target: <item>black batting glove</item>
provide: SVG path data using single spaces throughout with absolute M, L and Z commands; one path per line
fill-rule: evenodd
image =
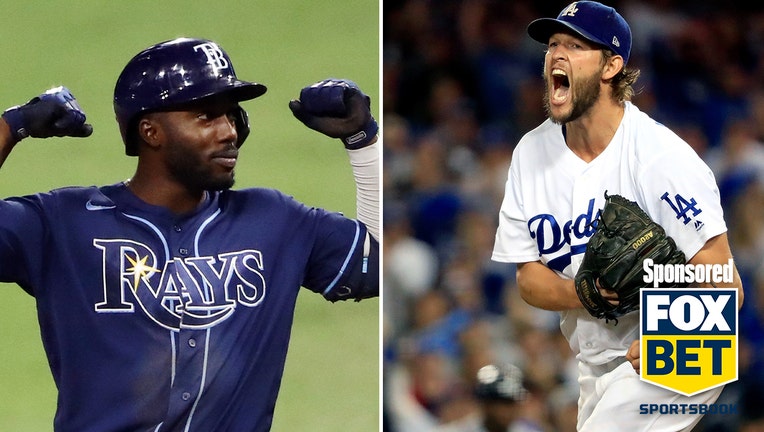
M 30 100 L 27 104 L 9 108 L 1 115 L 9 126 L 14 140 L 19 141 L 29 136 L 39 138 L 46 138 L 56 136 L 86 137 L 91 135 L 93 131 L 92 125 L 85 123 L 87 117 L 68 88 L 62 86 L 53 88 Z
M 370 97 L 364 94 L 353 81 L 341 79 L 327 79 L 301 89 L 300 99 L 290 101 L 289 106 L 295 117 L 311 129 L 315 130 L 333 138 L 340 138 L 347 149 L 354 150 L 362 148 L 371 144 L 378 132 L 379 127 L 370 110 Z

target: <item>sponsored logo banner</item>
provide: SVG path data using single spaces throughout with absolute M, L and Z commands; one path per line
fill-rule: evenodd
M 643 288 L 641 292 L 640 329 L 641 357 L 640 375 L 642 380 L 674 391 L 689 396 L 738 380 L 738 348 L 737 344 L 738 326 L 737 289 L 679 289 Z

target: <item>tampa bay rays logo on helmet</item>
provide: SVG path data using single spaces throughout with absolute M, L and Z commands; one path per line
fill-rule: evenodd
M 229 67 L 229 63 L 223 52 L 217 44 L 213 42 L 205 42 L 193 47 L 194 51 L 198 51 L 201 50 L 207 56 L 207 62 L 216 72 L 222 69 L 225 69 Z
M 95 305 L 95 311 L 101 313 L 134 313 L 137 305 L 154 321 L 165 328 L 173 330 L 184 328 L 202 329 L 212 327 L 230 317 L 238 306 L 256 307 L 264 300 L 267 285 L 262 274 L 263 260 L 261 252 L 256 250 L 243 250 L 207 256 L 168 259 L 160 269 L 156 253 L 145 244 L 128 239 L 94 239 L 93 245 L 102 251 L 103 269 L 103 299 Z

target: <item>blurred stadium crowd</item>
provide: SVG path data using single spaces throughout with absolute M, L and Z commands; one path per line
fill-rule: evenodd
M 558 314 L 527 307 L 516 291 L 513 267 L 489 261 L 509 162 L 517 139 L 543 121 L 541 70 L 545 48 L 526 36 L 527 23 L 539 17 L 555 17 L 568 2 L 521 0 L 385 0 L 383 29 L 384 153 L 384 429 L 389 432 L 476 430 L 484 408 L 473 392 L 477 370 L 488 363 L 517 365 L 524 372 L 524 382 L 530 396 L 511 405 L 512 431 L 574 432 L 575 428 L 577 389 L 575 361 L 559 329 Z M 737 404 L 733 414 L 706 416 L 696 431 L 764 431 L 764 414 L 759 401 L 764 400 L 764 7 L 761 2 L 696 0 L 642 0 L 611 2 L 629 22 L 634 36 L 630 64 L 641 69 L 634 103 L 683 137 L 710 164 L 719 185 L 733 252 L 744 283 L 746 301 L 739 318 L 739 380 L 727 386 L 718 403 Z

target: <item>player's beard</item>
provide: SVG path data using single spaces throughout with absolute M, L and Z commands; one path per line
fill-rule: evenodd
M 167 163 L 169 172 L 175 179 L 189 190 L 194 191 L 215 191 L 229 189 L 234 185 L 234 171 L 222 174 L 215 174 L 209 162 L 202 160 L 199 154 L 188 150 L 184 145 L 172 145 L 168 147 Z
M 550 96 L 551 88 L 549 78 L 545 72 L 544 77 L 545 84 L 544 103 L 544 107 L 548 117 L 556 124 L 563 124 L 577 120 L 589 110 L 596 102 L 599 98 L 601 92 L 600 85 L 601 75 L 596 72 L 588 77 L 584 77 L 576 81 L 572 84 L 571 93 L 574 97 L 572 101 L 572 108 L 567 115 L 554 116 L 552 112 L 550 102 Z

